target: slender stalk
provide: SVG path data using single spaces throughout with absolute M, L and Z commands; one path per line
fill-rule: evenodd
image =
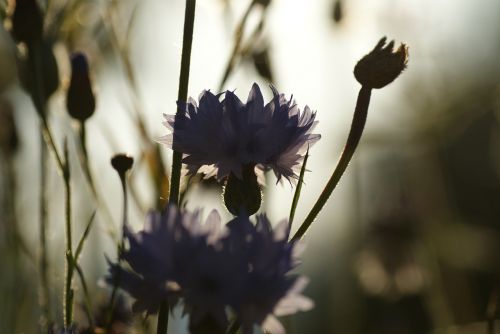
M 123 204 L 122 227 L 122 232 L 120 240 L 117 247 L 117 262 L 119 266 L 122 259 L 122 254 L 124 247 L 124 231 L 128 221 L 127 209 L 128 207 L 128 200 L 126 182 L 126 172 L 122 172 L 124 173 L 119 173 L 122 187 L 123 197 Z M 120 271 L 118 271 L 114 278 L 113 283 L 113 288 L 108 307 L 107 325 L 106 328 L 107 328 L 106 333 L 110 333 L 112 328 L 113 320 L 113 310 L 114 310 L 117 292 L 121 277 L 120 276 Z
M 366 121 L 371 94 L 371 89 L 363 85 L 359 93 L 351 127 L 345 146 L 339 161 L 330 179 L 310 212 L 290 241 L 293 242 L 300 240 L 306 232 L 327 201 L 333 191 L 337 185 L 348 165 L 354 153 L 362 135 Z
M 168 317 L 169 319 L 168 313 L 169 307 L 167 302 L 165 299 L 160 305 L 159 313 L 158 315 L 158 319 L 157 334 L 162 334 L 167 333 L 168 327 Z
M 90 295 L 83 271 L 76 261 L 76 259 L 74 259 L 74 266 L 80 279 L 84 295 L 85 307 L 85 313 L 86 313 L 90 328 L 93 328 L 93 324 L 94 324 L 92 312 L 93 309 L 91 300 Z
M 228 61 L 222 78 L 219 84 L 218 92 L 222 91 L 224 85 L 232 71 L 235 65 L 237 57 L 239 53 L 243 36 L 244 29 L 248 18 L 253 8 L 257 4 L 257 0 L 252 0 L 245 12 L 235 31 L 234 41 L 234 45 L 230 56 Z
M 47 157 L 47 149 L 42 137 L 41 135 L 40 150 L 40 198 L 39 196 L 40 204 L 40 258 L 39 265 L 41 286 L 40 299 L 40 305 L 42 312 L 42 316 L 43 318 L 41 322 L 43 332 L 47 332 L 51 325 L 52 321 L 52 317 L 49 298 L 50 298 L 49 286 L 48 269 L 47 233 L 47 165 L 48 161 Z
M 185 15 L 182 52 L 181 59 L 181 64 L 178 95 L 178 101 L 186 101 L 188 89 L 189 79 L 190 63 L 193 35 L 194 22 L 195 14 L 196 0 L 186 0 Z M 175 150 L 173 154 L 172 170 L 170 188 L 169 202 L 178 205 L 179 195 L 182 153 Z M 174 131 L 174 148 L 175 146 L 175 129 Z M 179 114 L 179 110 L 177 110 L 176 117 L 177 118 Z
M 191 53 L 193 38 L 194 22 L 195 16 L 196 0 L 186 0 L 184 25 L 183 32 L 183 42 L 181 58 L 181 64 L 178 94 L 178 101 L 187 101 L 187 97 L 189 80 Z M 169 202 L 170 203 L 178 206 L 179 202 L 180 181 L 180 177 L 182 165 L 182 152 L 174 151 L 173 156 L 171 177 L 170 181 Z M 157 328 L 157 334 L 163 334 L 167 333 L 168 327 L 168 303 L 165 299 L 160 305 Z M 176 113 L 176 119 L 179 115 L 179 108 Z M 175 142 L 175 129 L 174 131 L 174 144 Z
M 46 184 L 47 170 L 47 148 L 43 142 L 49 140 L 55 148 L 52 136 L 48 130 L 46 119 L 46 112 L 45 103 L 43 95 L 44 90 L 42 76 L 42 62 L 39 42 L 28 45 L 28 59 L 34 70 L 34 86 L 32 89 L 32 97 L 37 113 L 40 117 L 41 121 L 40 129 L 41 133 L 40 162 L 40 195 L 39 199 L 40 207 L 40 258 L 39 262 L 41 279 L 40 305 L 42 312 L 43 319 L 41 323 L 42 331 L 48 330 L 52 323 L 49 298 L 48 261 L 46 237 L 47 231 L 47 188 Z M 55 155 L 58 159 L 60 168 L 62 165 L 59 156 L 55 150 Z
M 98 191 L 93 175 L 90 168 L 87 146 L 87 141 L 86 122 L 80 122 L 79 131 L 80 142 L 81 156 L 80 162 L 85 176 L 89 185 L 92 194 L 95 200 L 97 206 L 100 208 L 103 215 L 110 225 L 111 227 L 113 224 L 113 219 L 111 215 L 110 211 L 102 197 Z
M 65 329 L 70 329 L 73 319 L 73 299 L 74 295 L 71 287 L 74 270 L 74 261 L 72 249 L 72 235 L 71 212 L 71 199 L 70 176 L 70 170 L 68 152 L 67 143 L 65 140 L 64 147 L 65 162 L 63 172 L 65 195 L 65 218 L 66 226 L 65 224 L 66 234 L 66 270 L 65 279 L 64 302 L 64 311 Z
M 297 186 L 293 197 L 292 204 L 290 211 L 289 218 L 287 233 L 287 238 L 289 237 L 291 230 L 296 210 L 300 196 L 306 169 L 307 161 L 309 157 L 309 148 L 308 148 L 305 156 L 303 161 L 301 169 Z

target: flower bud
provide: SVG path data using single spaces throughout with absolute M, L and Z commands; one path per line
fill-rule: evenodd
M 42 90 L 40 98 L 44 99 L 40 102 L 45 104 L 50 97 L 57 89 L 59 85 L 59 71 L 56 59 L 53 50 L 53 43 L 50 41 L 45 39 L 38 43 L 36 48 L 32 48 L 29 55 L 30 59 L 19 64 L 19 77 L 22 85 L 31 96 L 36 96 L 36 82 L 35 74 L 37 71 L 36 67 L 36 62 L 40 61 L 39 69 L 41 78 Z
M 19 42 L 23 42 L 30 44 L 40 40 L 43 33 L 43 17 L 36 0 L 17 0 L 16 3 L 12 18 L 12 34 L 15 40 Z
M 89 76 L 89 71 L 87 59 L 83 53 L 75 53 L 71 59 L 71 65 L 72 71 L 70 83 L 67 94 L 67 109 L 71 117 L 82 122 L 86 121 L 94 113 L 95 107 L 95 98 L 93 93 Z
M 255 214 L 259 209 L 261 204 L 262 198 L 261 190 L 257 180 L 253 165 L 248 165 L 243 168 L 241 179 L 232 173 L 228 177 L 224 189 L 223 197 L 225 206 L 234 216 L 238 216 L 242 214 L 249 215 L 249 216 Z
M 331 17 L 335 24 L 337 24 L 341 22 L 343 18 L 343 4 L 341 0 L 335 0 L 333 4 L 331 15 Z
M 386 46 L 386 37 L 383 37 L 371 52 L 363 57 L 357 64 L 354 70 L 354 74 L 358 82 L 369 88 L 381 88 L 387 85 L 397 78 L 406 67 L 408 60 L 408 47 L 402 43 L 398 49 L 394 50 L 394 41 L 389 42 Z
M 134 161 L 133 157 L 130 156 L 126 154 L 121 153 L 113 156 L 111 160 L 111 164 L 113 168 L 117 171 L 120 176 L 120 177 L 124 176 L 127 171 L 131 169 L 132 166 Z

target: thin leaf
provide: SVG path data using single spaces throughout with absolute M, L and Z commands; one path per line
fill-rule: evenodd
M 308 147 L 300 172 L 299 179 L 294 195 L 290 212 L 289 219 L 289 223 L 287 236 L 291 235 L 290 234 L 291 229 L 296 210 L 300 196 L 302 186 L 306 168 L 307 161 L 309 156 L 309 147 Z
M 82 236 L 80 240 L 76 249 L 74 257 L 74 261 L 77 262 L 80 254 L 83 249 L 83 247 L 84 243 L 88 236 L 92 226 L 96 213 L 96 211 L 94 211 L 89 220 Z
M 75 268 L 80 279 L 83 290 L 84 296 L 86 313 L 90 326 L 93 327 L 93 310 L 92 303 L 89 292 L 87 283 L 86 282 L 83 271 L 79 265 L 77 264 L 75 259 L 72 260 L 74 260 L 73 264 Z

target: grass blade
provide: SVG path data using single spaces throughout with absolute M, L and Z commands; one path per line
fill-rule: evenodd
M 302 186 L 306 168 L 307 161 L 309 156 L 309 147 L 308 147 L 303 163 L 301 169 L 297 186 L 293 197 L 292 204 L 289 217 L 289 223 L 287 235 L 289 236 L 290 234 L 291 229 L 296 210 L 300 196 Z

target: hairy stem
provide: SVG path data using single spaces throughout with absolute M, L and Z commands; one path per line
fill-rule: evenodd
M 306 232 L 327 201 L 340 180 L 350 161 L 356 149 L 362 135 L 366 121 L 368 109 L 371 93 L 371 89 L 363 85 L 358 95 L 357 103 L 355 109 L 353 119 L 347 141 L 338 163 L 332 175 L 324 189 L 308 215 L 290 241 L 293 242 L 300 240 Z

